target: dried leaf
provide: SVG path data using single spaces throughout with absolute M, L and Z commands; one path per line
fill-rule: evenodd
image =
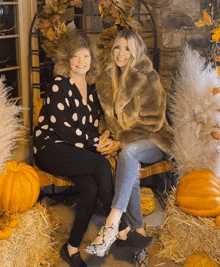
M 51 23 L 50 20 L 41 18 L 38 18 L 37 20 L 39 28 L 41 29 L 45 29 L 49 27 L 50 25 L 51 27 Z
M 220 136 L 218 132 L 212 132 L 211 135 L 214 139 L 219 140 Z
M 203 20 L 199 20 L 201 21 L 195 22 L 195 26 L 200 27 L 202 27 L 206 25 L 206 22 Z
M 73 6 L 75 6 L 79 8 L 82 8 L 82 1 L 80 0 L 72 0 L 71 2 L 70 0 L 70 5 Z
M 111 6 L 109 13 L 114 17 L 116 18 L 118 13 L 118 12 L 115 8 L 114 6 Z
M 212 30 L 211 29 L 211 33 L 213 33 L 212 38 L 212 42 L 218 42 L 220 37 L 220 26 L 218 26 L 218 27 Z
M 213 95 L 215 95 L 219 93 L 220 92 L 219 87 L 218 89 L 217 87 L 213 89 Z
M 208 13 L 205 11 L 203 11 L 203 18 L 206 24 L 210 26 L 213 24 L 211 18 L 210 14 L 209 16 Z
M 100 4 L 101 6 L 102 4 L 103 8 L 110 7 L 112 5 L 112 1 L 110 0 L 100 0 Z

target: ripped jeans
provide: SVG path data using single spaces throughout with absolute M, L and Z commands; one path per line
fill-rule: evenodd
M 119 210 L 124 212 L 123 216 L 124 216 L 126 223 L 133 229 L 139 228 L 143 227 L 141 206 L 140 187 L 140 179 L 139 181 L 140 174 L 139 170 L 140 166 L 140 162 L 143 163 L 147 163 L 151 164 L 160 161 L 166 154 L 156 146 L 152 141 L 147 139 L 136 141 L 124 146 L 119 155 L 117 166 L 115 186 L 115 193 L 112 204 L 111 208 Z

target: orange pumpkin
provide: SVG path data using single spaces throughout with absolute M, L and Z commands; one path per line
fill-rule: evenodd
M 0 177 L 0 208 L 7 212 L 12 214 L 15 213 L 22 213 L 33 206 L 36 202 L 38 198 L 40 191 L 40 183 L 38 175 L 34 169 L 34 168 L 27 164 L 22 162 L 19 163 L 15 161 L 10 161 L 6 163 L 5 170 Z
M 12 215 L 10 217 L 11 221 L 9 225 L 9 227 L 13 228 L 17 226 L 19 222 L 19 220 L 16 216 Z
M 214 260 L 204 253 L 194 253 L 187 257 L 185 263 L 183 267 L 199 267 L 197 266 L 204 267 L 218 267 L 218 265 Z
M 187 174 L 181 178 L 178 184 L 176 197 L 176 201 L 180 209 L 185 212 L 192 215 L 205 217 L 216 216 L 220 214 L 220 179 L 212 172 L 208 170 L 196 170 Z
M 215 220 L 216 225 L 220 227 L 220 215 L 218 215 Z
M 12 233 L 12 229 L 10 227 L 4 226 L 5 227 L 1 227 L 0 230 L 0 240 L 8 238 Z

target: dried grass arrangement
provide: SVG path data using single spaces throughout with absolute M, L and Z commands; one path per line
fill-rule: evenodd
M 0 257 L 1 267 L 36 267 L 41 266 L 47 267 L 51 266 L 54 261 L 59 257 L 56 249 L 56 245 L 52 238 L 52 234 L 58 226 L 58 221 L 51 220 L 50 213 L 50 208 L 44 203 L 37 203 L 34 207 L 21 214 L 16 214 L 19 220 L 19 224 L 13 229 L 12 235 L 8 239 L 0 240 Z
M 174 187 L 170 196 L 169 196 L 164 216 L 164 220 L 161 226 L 159 237 L 161 247 L 158 256 L 164 258 L 172 260 L 178 263 L 182 263 L 185 261 L 186 257 L 194 253 L 202 252 L 208 255 L 220 265 L 220 229 L 215 223 L 215 218 L 211 217 L 197 217 L 190 215 L 183 212 L 175 205 L 176 194 L 176 190 Z
M 6 162 L 12 158 L 13 154 L 13 149 L 17 147 L 19 138 L 21 140 L 21 136 L 24 132 L 24 128 L 22 126 L 22 121 L 19 117 L 20 113 L 23 109 L 22 107 L 17 105 L 14 101 L 9 101 L 10 91 L 13 89 L 10 87 L 6 87 L 5 81 L 6 81 L 4 76 L 1 76 L 0 79 L 0 152 L 1 150 L 0 157 L 0 173 L 2 172 L 5 166 Z
M 206 60 L 196 51 L 191 50 L 190 46 L 186 46 L 183 52 L 183 55 L 179 62 L 180 62 L 179 71 L 176 75 L 173 86 L 174 91 L 170 97 L 170 117 L 172 121 L 174 130 L 174 140 L 172 152 L 176 162 L 176 170 L 180 180 L 182 176 L 195 170 L 200 170 L 205 169 L 213 171 L 218 177 L 220 174 L 220 170 L 219 166 L 220 160 L 219 152 L 220 144 L 220 101 L 219 78 L 216 69 L 211 68 L 211 65 L 204 69 Z

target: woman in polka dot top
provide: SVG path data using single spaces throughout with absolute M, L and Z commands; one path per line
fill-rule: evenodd
M 98 128 L 101 110 L 94 83 L 99 72 L 99 64 L 97 60 L 96 48 L 89 37 L 81 33 L 77 32 L 69 37 L 66 43 L 61 46 L 54 59 L 55 64 L 54 73 L 55 78 L 47 91 L 34 133 L 34 156 L 36 164 L 42 170 L 57 176 L 68 176 L 80 190 L 81 198 L 81 202 L 76 208 L 74 224 L 72 228 L 69 240 L 61 249 L 61 255 L 64 260 L 68 262 L 70 266 L 79 267 L 87 266 L 85 262 L 81 259 L 78 248 L 85 233 L 92 215 L 98 198 L 102 201 L 105 212 L 109 214 L 111 207 L 111 203 L 113 196 L 113 188 L 111 174 L 111 166 L 108 160 L 97 152 L 96 148 L 99 143 L 99 137 Z

